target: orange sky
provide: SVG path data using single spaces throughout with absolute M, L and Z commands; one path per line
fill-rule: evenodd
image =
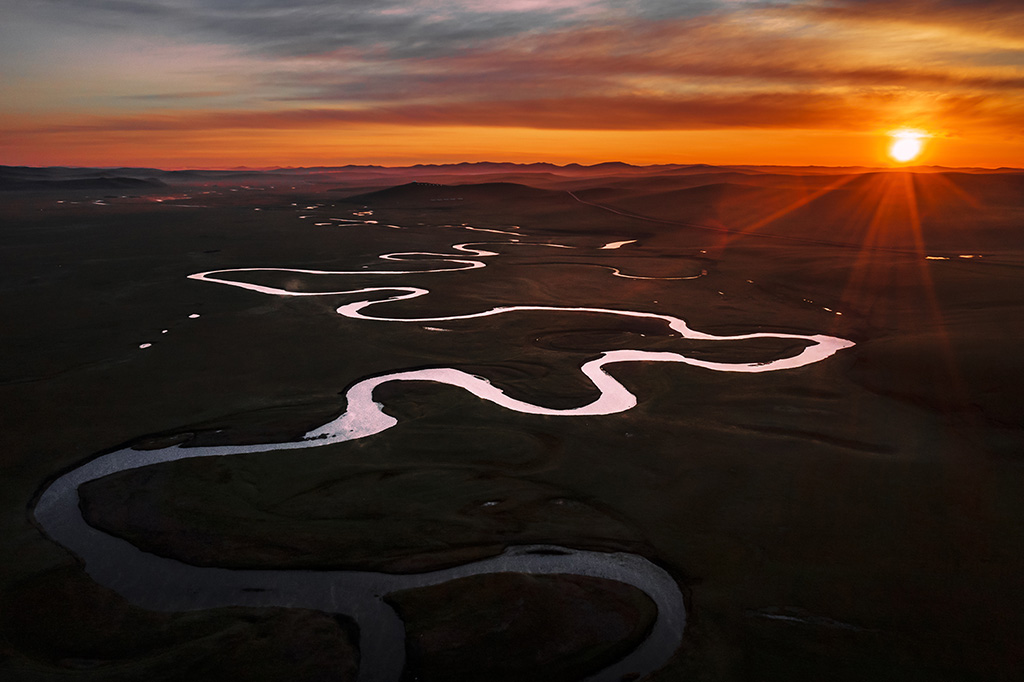
M 511 0 L 499 6 L 483 0 L 393 1 L 154 0 L 41 0 L 7 7 L 0 31 L 0 98 L 0 165 L 205 167 L 507 161 L 836 165 L 888 165 L 887 132 L 911 127 L 929 133 L 917 163 L 951 166 L 1024 166 L 1024 8 L 1020 0 L 807 0 L 767 3 L 750 0 L 612 2 L 608 0 Z

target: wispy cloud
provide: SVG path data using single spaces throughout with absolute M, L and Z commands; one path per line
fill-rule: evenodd
M 624 96 L 502 100 L 461 103 L 427 103 L 357 108 L 314 108 L 249 111 L 188 112 L 110 117 L 93 117 L 76 123 L 22 127 L 22 134 L 131 131 L 173 131 L 291 129 L 327 128 L 341 124 L 382 124 L 412 126 L 442 126 L 515 127 L 562 130 L 716 130 L 734 128 L 785 129 L 826 129 L 869 130 L 901 120 L 890 111 L 905 104 L 898 95 L 881 93 L 837 94 L 809 93 L 768 93 L 731 95 L 698 95 L 687 97 Z M 920 105 L 947 117 L 991 124 L 1009 119 L 1014 121 L 1009 131 L 1018 131 L 1024 107 L 1008 109 L 979 96 L 947 96 L 930 98 Z
M 185 100 L 207 99 L 219 97 L 225 94 L 223 91 L 205 91 L 201 92 L 184 92 L 156 93 L 129 95 L 122 96 L 128 100 L 132 100 L 154 102 L 161 102 Z
M 255 0 L 248 2 L 232 0 L 38 0 L 27 10 L 50 20 L 92 24 L 98 31 L 104 27 L 167 34 L 181 34 L 238 45 L 251 51 L 279 56 L 314 54 L 344 47 L 385 47 L 391 55 L 413 57 L 441 54 L 460 47 L 621 13 L 616 4 L 601 0 L 513 0 L 497 3 L 469 0 L 454 0 L 449 2 L 389 0 L 298 0 L 286 3 L 275 0 Z M 674 6 L 676 15 L 700 10 L 716 3 L 675 3 L 651 2 L 645 14 L 659 7 Z
M 355 53 L 350 50 L 309 56 L 304 64 L 275 76 L 281 82 L 309 88 L 295 99 L 350 101 L 355 98 L 379 97 L 385 99 L 416 97 L 470 98 L 502 93 L 595 93 L 679 90 L 689 88 L 742 88 L 747 90 L 855 87 L 1015 91 L 1024 87 L 1024 70 L 950 63 L 956 55 L 893 63 L 893 59 L 847 59 L 852 46 L 814 37 L 787 37 L 772 33 L 693 21 L 667 25 L 641 24 L 554 32 L 418 60 L 414 64 L 379 53 Z
M 961 32 L 1006 37 L 1019 45 L 1024 38 L 1024 4 L 1016 0 L 902 0 L 898 2 L 887 0 L 830 0 L 826 2 L 797 3 L 789 5 L 788 10 L 816 17 L 823 20 L 866 21 L 890 25 L 895 22 L 912 25 L 952 27 Z

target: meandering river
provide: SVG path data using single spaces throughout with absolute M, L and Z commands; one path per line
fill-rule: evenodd
M 48 535 L 83 560 L 91 577 L 139 606 L 156 610 L 183 611 L 234 605 L 308 608 L 349 615 L 360 627 L 360 682 L 397 682 L 404 666 L 404 623 L 383 599 L 390 593 L 484 573 L 515 572 L 593 576 L 627 583 L 645 592 L 657 604 L 658 617 L 648 637 L 629 655 L 587 679 L 610 682 L 632 672 L 643 675 L 662 667 L 680 643 L 687 616 L 679 587 L 666 571 L 635 554 L 594 552 L 554 546 L 511 546 L 502 555 L 439 571 L 404 575 L 360 571 L 240 570 L 194 566 L 145 552 L 128 542 L 88 525 L 79 507 L 79 486 L 117 472 L 183 459 L 308 448 L 374 436 L 398 423 L 373 396 L 376 388 L 388 382 L 427 381 L 460 387 L 481 399 L 521 413 L 567 417 L 614 414 L 635 407 L 638 398 L 606 371 L 608 365 L 627 362 L 671 362 L 722 372 L 765 372 L 791 369 L 822 361 L 853 343 L 829 335 L 762 332 L 720 336 L 693 330 L 683 318 L 659 313 L 604 308 L 533 305 L 500 306 L 461 315 L 408 318 L 372 316 L 368 309 L 428 295 L 429 289 L 403 286 L 367 287 L 321 292 L 298 291 L 231 279 L 248 273 L 285 272 L 303 275 L 388 275 L 442 273 L 486 267 L 483 260 L 500 254 L 467 242 L 452 246 L 455 253 L 409 252 L 384 254 L 380 258 L 391 263 L 432 258 L 444 265 L 430 269 L 334 271 L 286 268 L 239 268 L 195 273 L 190 278 L 274 296 L 358 296 L 336 308 L 337 313 L 350 319 L 408 323 L 442 322 L 530 312 L 608 316 L 663 321 L 678 338 L 725 342 L 764 338 L 803 340 L 808 345 L 795 355 L 766 362 L 731 363 L 707 361 L 677 353 L 622 349 L 609 350 L 579 367 L 601 394 L 593 402 L 568 409 L 555 409 L 509 397 L 486 378 L 448 367 L 409 370 L 365 378 L 351 386 L 345 396 L 345 412 L 293 442 L 199 447 L 174 446 L 153 450 L 123 449 L 96 457 L 53 481 L 40 497 L 33 513 Z M 601 248 L 613 249 L 633 242 L 623 240 Z M 383 299 L 367 299 L 363 294 L 391 294 Z

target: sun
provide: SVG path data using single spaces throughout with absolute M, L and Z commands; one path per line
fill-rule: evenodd
M 913 160 L 918 157 L 923 147 L 923 139 L 928 137 L 927 133 L 917 130 L 902 129 L 888 133 L 892 140 L 889 149 L 889 154 L 892 159 L 900 163 L 905 163 Z

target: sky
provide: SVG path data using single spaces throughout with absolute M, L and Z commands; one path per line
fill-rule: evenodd
M 0 165 L 135 166 L 197 168 L 436 163 L 468 161 L 678 163 L 883 166 L 897 163 L 886 154 L 893 130 L 917 130 L 924 145 L 913 163 L 974 167 L 1024 166 L 1024 0 L 0 0 Z

